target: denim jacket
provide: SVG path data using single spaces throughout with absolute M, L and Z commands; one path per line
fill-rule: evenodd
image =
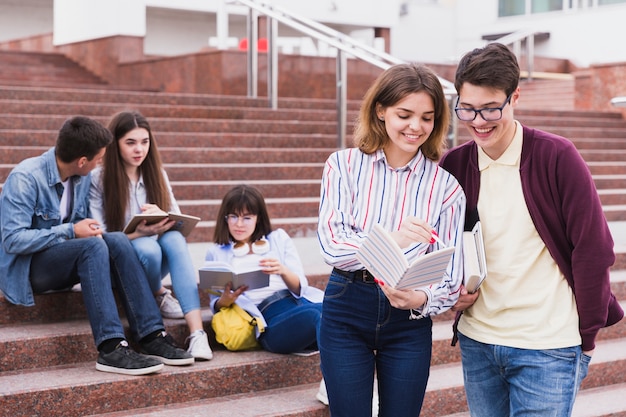
M 71 178 L 74 192 L 70 217 L 67 223 L 62 222 L 60 208 L 60 200 L 64 190 L 55 157 L 55 150 L 53 148 L 39 156 L 24 160 L 12 170 L 3 187 L 0 196 L 0 288 L 7 300 L 14 304 L 29 306 L 35 305 L 29 278 L 31 258 L 33 254 L 74 237 L 73 224 L 89 216 L 89 191 L 90 181 L 89 177 L 75 176 Z

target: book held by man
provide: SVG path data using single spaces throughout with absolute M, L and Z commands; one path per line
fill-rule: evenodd
M 249 290 L 269 286 L 269 275 L 261 270 L 259 266 L 236 268 L 227 263 L 216 261 L 207 261 L 199 270 L 199 288 L 211 290 L 223 290 L 225 285 L 231 281 L 233 290 L 243 285 L 247 286 Z
M 464 285 L 469 293 L 474 293 L 480 286 L 486 277 L 487 273 L 486 259 L 483 239 L 481 225 L 480 221 L 477 221 L 471 231 L 467 231 L 463 232 L 464 270 Z
M 396 289 L 413 289 L 437 283 L 442 281 L 455 247 L 446 247 L 420 256 L 410 263 L 403 251 L 387 231 L 381 225 L 375 224 L 369 234 L 368 238 L 361 246 L 356 254 L 357 258 L 374 277 L 382 280 L 385 284 Z
M 134 215 L 125 227 L 123 231 L 128 234 L 134 232 L 141 221 L 146 220 L 148 224 L 154 224 L 168 218 L 177 222 L 170 230 L 178 230 L 186 237 L 190 234 L 193 229 L 200 220 L 199 217 L 177 213 L 171 213 L 149 214 L 142 213 Z

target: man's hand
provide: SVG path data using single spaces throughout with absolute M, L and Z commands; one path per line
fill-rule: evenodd
M 475 303 L 479 295 L 480 289 L 473 293 L 468 293 L 465 287 L 461 285 L 460 295 L 458 300 L 455 305 L 450 309 L 453 311 L 462 311 L 468 308 Z
M 75 237 L 77 238 L 96 237 L 101 237 L 102 233 L 100 226 L 97 221 L 93 219 L 88 218 L 82 220 L 78 222 L 73 225 Z

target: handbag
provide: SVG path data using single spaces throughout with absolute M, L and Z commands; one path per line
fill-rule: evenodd
M 216 341 L 224 346 L 231 351 L 239 351 L 259 348 L 260 345 L 256 337 L 256 331 L 263 332 L 264 328 L 261 321 L 251 315 L 237 304 L 234 303 L 227 307 L 223 307 L 213 316 L 211 324 L 216 336 Z

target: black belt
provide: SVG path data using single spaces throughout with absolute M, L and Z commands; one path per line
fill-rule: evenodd
M 335 268 L 333 268 L 333 272 L 346 278 L 352 281 L 356 281 L 366 283 L 375 283 L 375 279 L 373 275 L 366 269 L 354 271 L 346 271 Z

